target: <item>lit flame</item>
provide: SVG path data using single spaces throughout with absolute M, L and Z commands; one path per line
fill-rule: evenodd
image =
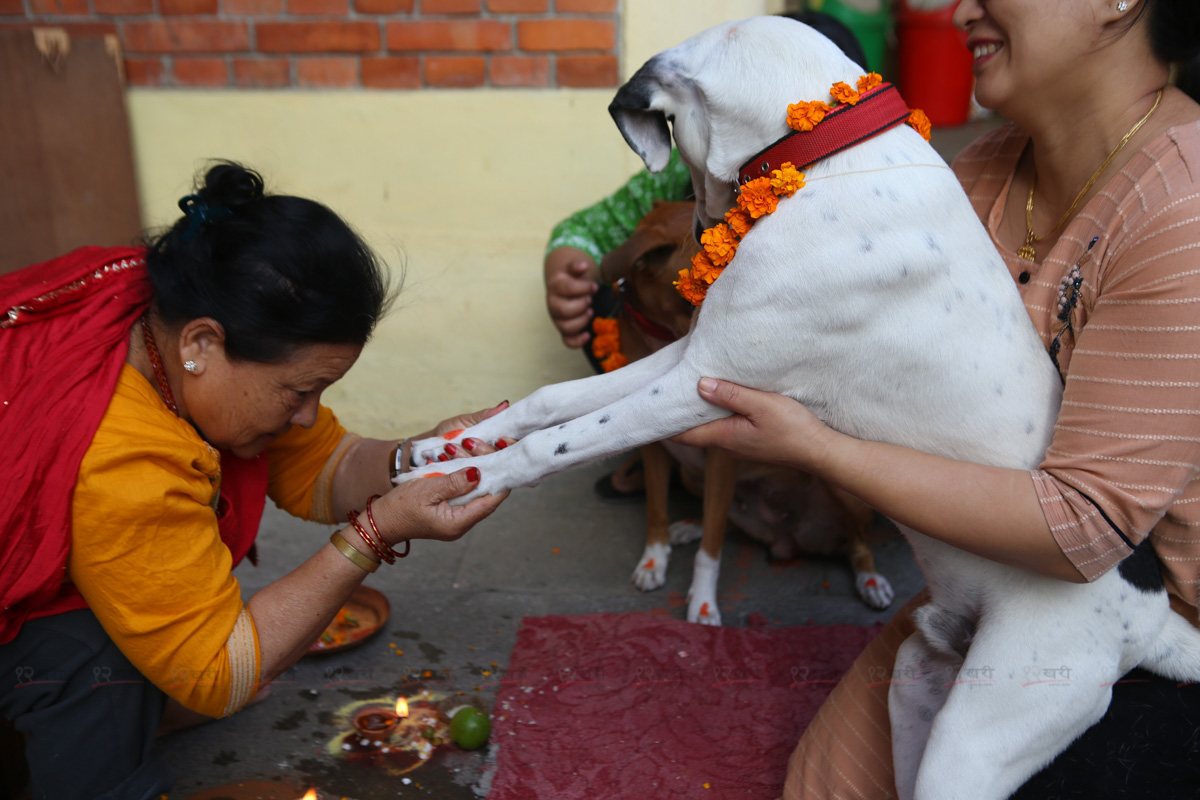
M 407 717 L 409 713 L 408 705 L 406 699 L 403 697 L 399 697 L 395 706 L 395 713 L 400 717 Z
M 301 800 L 319 800 L 319 796 L 315 787 L 312 787 L 304 794 Z

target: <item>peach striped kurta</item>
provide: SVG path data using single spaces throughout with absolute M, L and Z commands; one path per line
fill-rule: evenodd
M 1045 461 L 1032 475 L 1046 518 L 1059 545 L 1084 576 L 1092 580 L 1111 568 L 1148 535 L 1161 559 L 1173 606 L 1195 624 L 1200 571 L 1200 130 L 1200 122 L 1176 127 L 1152 140 L 1081 209 L 1040 264 L 1024 262 L 995 239 L 1013 176 L 1029 138 L 1013 126 L 1000 127 L 968 147 L 954 162 L 955 172 L 1018 284 L 1027 309 L 1047 348 L 1059 338 L 1058 362 L 1065 377 L 1064 402 Z M 823 706 L 791 756 L 784 798 L 880 798 L 895 797 L 886 686 L 899 645 L 913 630 L 910 612 L 924 601 L 920 595 L 907 605 L 863 652 Z M 1069 330 L 1063 331 L 1058 296 L 1065 277 L 1077 264 L 1082 282 Z

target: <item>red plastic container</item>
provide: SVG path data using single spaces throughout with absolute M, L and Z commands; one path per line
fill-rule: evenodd
M 899 89 L 910 108 L 923 109 L 933 126 L 957 126 L 967 121 L 973 87 L 972 56 L 965 45 L 965 34 L 954 27 L 952 17 L 957 1 L 940 11 L 928 12 L 913 10 L 902 0 L 896 8 L 897 61 Z

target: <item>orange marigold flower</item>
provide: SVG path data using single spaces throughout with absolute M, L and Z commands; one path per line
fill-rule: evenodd
M 857 82 L 858 92 L 864 94 L 882 83 L 882 77 L 879 73 L 869 72 L 868 74 L 860 77 Z
M 749 231 L 753 225 L 753 221 L 748 215 L 736 208 L 734 208 L 725 213 L 725 221 L 736 235 L 740 238 L 745 236 Z
M 606 373 L 622 367 L 628 363 L 628 358 L 619 352 L 616 352 L 604 359 L 601 363 L 601 367 Z
M 787 123 L 790 128 L 799 131 L 811 131 L 824 117 L 830 108 L 827 104 L 821 101 L 815 101 L 789 104 L 787 111 Z
M 784 162 L 778 170 L 772 170 L 770 182 L 773 192 L 780 197 L 790 197 L 797 191 L 805 186 L 805 176 L 790 162 Z
M 608 334 L 617 334 L 619 329 L 619 324 L 617 319 L 613 318 L 598 317 L 594 319 L 592 324 L 594 333 L 598 336 Z
M 931 140 L 931 122 L 923 110 L 919 109 L 913 109 L 907 121 L 908 124 L 920 133 L 927 142 Z
M 844 103 L 850 105 L 855 105 L 860 98 L 859 93 L 844 82 L 837 82 L 831 88 L 830 93 L 832 97 L 840 103 Z
M 695 280 L 708 285 L 712 284 L 720 274 L 723 268 L 715 264 L 703 250 L 694 254 L 692 261 L 692 266 L 690 272 L 690 276 Z
M 592 342 L 592 355 L 599 359 L 620 351 L 620 340 L 618 335 L 607 334 L 596 336 Z
M 764 176 L 750 181 L 742 186 L 738 195 L 738 207 L 752 218 L 757 219 L 767 214 L 773 213 L 777 206 L 778 198 L 772 190 L 770 179 Z
M 731 228 L 723 222 L 704 231 L 701 236 L 701 244 L 712 263 L 717 266 L 725 266 L 733 259 L 737 249 L 737 237 Z
M 697 281 L 692 278 L 689 270 L 679 270 L 680 279 L 673 283 L 683 298 L 695 306 L 701 306 L 708 287 L 703 281 Z
M 592 343 L 592 354 L 598 359 L 620 351 L 620 341 L 619 324 L 617 319 L 599 317 L 594 319 L 592 325 L 594 336 Z

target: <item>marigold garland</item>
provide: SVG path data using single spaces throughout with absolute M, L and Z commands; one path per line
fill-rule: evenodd
M 673 284 L 682 296 L 695 306 L 701 305 L 709 287 L 733 259 L 741 240 L 747 235 L 756 220 L 775 211 L 780 198 L 789 197 L 805 186 L 805 175 L 792 162 L 785 162 L 768 175 L 748 181 L 739 188 L 736 207 L 726 212 L 723 222 L 705 230 L 701 236 L 702 250 L 693 256 L 691 269 L 679 270 L 679 280 Z M 796 131 L 809 132 L 833 109 L 822 100 L 789 104 L 786 117 L 788 126 Z M 844 82 L 835 83 L 830 90 L 831 97 L 842 104 L 853 106 L 868 92 L 882 84 L 882 76 L 872 72 L 858 78 L 857 91 Z M 906 121 L 929 142 L 931 126 L 928 117 L 920 109 L 913 109 Z
M 837 82 L 831 88 L 830 93 L 832 97 L 840 103 L 853 106 L 860 100 L 860 93 L 843 82 Z
M 859 94 L 864 94 L 882 84 L 882 77 L 879 73 L 869 72 L 868 74 L 859 78 L 857 82 L 857 86 Z
M 592 343 L 592 354 L 600 363 L 603 370 L 608 373 L 627 364 L 628 360 L 620 351 L 620 336 L 618 319 L 599 317 L 594 319 L 592 324 L 594 336 Z
M 754 220 L 775 211 L 778 203 L 778 197 L 772 190 L 770 178 L 764 176 L 750 181 L 742 185 L 739 191 L 737 199 L 738 207 Z
M 725 223 L 720 223 L 704 231 L 700 243 L 713 265 L 724 267 L 733 259 L 737 246 L 737 237 L 733 230 Z
M 784 162 L 780 168 L 771 172 L 770 184 L 773 192 L 780 198 L 793 196 L 797 190 L 805 186 L 805 176 L 789 162 Z
M 810 131 L 819 123 L 830 110 L 830 106 L 821 101 L 812 101 L 788 105 L 787 124 L 794 130 L 805 132 Z
M 914 128 L 928 142 L 931 138 L 931 123 L 927 115 L 920 109 L 913 109 L 907 120 L 907 124 Z
M 725 220 L 734 233 L 739 239 L 745 236 L 749 231 L 753 224 L 753 220 L 746 214 L 737 208 L 731 208 L 725 215 Z
M 593 330 L 594 336 L 592 344 L 592 353 L 598 360 L 620 350 L 620 338 L 618 322 L 615 318 L 598 317 L 593 320 Z

